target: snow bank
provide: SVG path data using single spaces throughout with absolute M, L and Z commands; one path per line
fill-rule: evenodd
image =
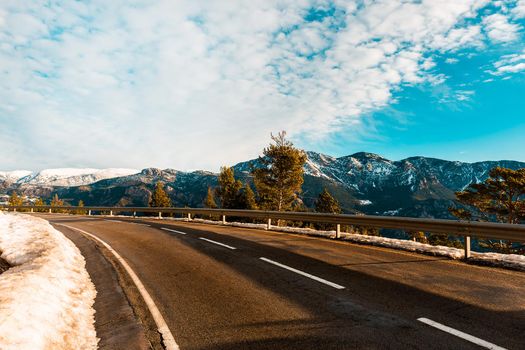
M 93 304 L 96 292 L 87 272 L 84 259 L 75 245 L 50 225 L 47 221 L 27 215 L 14 213 L 6 214 L 0 212 L 0 250 L 4 259 L 14 266 L 0 275 L 0 349 L 6 350 L 71 349 L 96 349 L 98 340 L 95 333 Z
M 375 236 L 370 236 L 358 234 L 341 232 L 341 239 L 362 244 L 367 244 L 409 251 L 437 256 L 444 256 L 453 259 L 461 259 L 465 256 L 463 249 L 441 246 L 437 246 L 406 240 Z M 490 253 L 482 253 L 472 252 L 470 261 L 486 265 L 498 266 L 516 269 L 525 271 L 525 255 Z M 335 238 L 335 231 L 323 231 L 305 228 L 287 227 L 282 227 L 272 226 L 271 231 L 294 233 L 331 238 Z M 232 222 L 227 222 L 226 225 L 231 226 L 250 228 L 263 229 L 267 228 L 267 224 L 259 224 Z M 222 224 L 222 222 L 202 219 L 193 219 L 192 221 L 215 225 Z M 187 218 L 174 220 L 189 221 Z

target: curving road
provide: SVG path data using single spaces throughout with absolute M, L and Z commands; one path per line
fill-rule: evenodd
M 471 265 L 446 259 L 323 239 L 259 230 L 180 222 L 171 220 L 78 217 L 40 214 L 68 236 L 78 231 L 58 224 L 63 224 L 89 232 L 111 245 L 128 263 L 140 279 L 158 307 L 181 349 L 471 349 L 490 348 L 525 349 L 525 273 Z

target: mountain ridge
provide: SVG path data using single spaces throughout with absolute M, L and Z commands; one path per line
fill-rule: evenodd
M 373 153 L 359 152 L 347 156 L 337 157 L 306 150 L 307 158 L 304 168 L 305 172 L 302 199 L 305 205 L 310 208 L 314 206 L 317 195 L 326 187 L 339 200 L 345 212 L 362 212 L 367 214 L 449 218 L 448 207 L 458 205 L 454 200 L 454 192 L 463 189 L 471 183 L 483 181 L 488 177 L 488 173 L 494 166 L 501 166 L 513 169 L 525 168 L 525 162 L 508 160 L 475 162 L 471 163 L 419 156 L 414 156 L 394 161 Z M 173 169 L 146 168 L 141 170 L 128 169 L 114 177 L 109 176 L 99 179 L 92 175 L 98 173 L 107 175 L 112 172 L 107 169 L 90 169 L 92 173 L 63 178 L 48 177 L 49 181 L 33 181 L 27 176 L 15 181 L 6 179 L 5 172 L 0 172 L 0 193 L 6 194 L 15 190 L 25 195 L 49 198 L 56 193 L 72 205 L 82 199 L 86 205 L 147 205 L 149 196 L 156 181 L 163 181 L 175 206 L 201 206 L 209 186 L 213 187 L 217 185 L 217 173 L 200 170 L 190 172 Z M 261 165 L 257 158 L 235 164 L 233 167 L 237 176 L 243 180 L 250 182 L 250 170 Z

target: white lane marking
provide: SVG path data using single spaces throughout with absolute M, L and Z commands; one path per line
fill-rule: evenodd
M 199 239 L 212 243 L 218 245 L 234 250 L 238 248 L 225 244 L 212 240 L 201 237 L 199 237 Z
M 187 233 L 180 231 L 172 229 L 162 227 L 161 229 L 164 230 L 180 234 L 184 235 L 188 234 Z
M 115 222 L 121 223 L 123 221 L 118 220 L 104 219 L 104 221 Z
M 335 283 L 326 280 L 321 278 L 291 267 L 277 262 L 263 257 L 260 257 L 261 260 L 288 270 L 309 278 L 321 283 L 325 284 L 337 289 L 345 289 L 345 287 Z
M 163 317 L 150 295 L 138 277 L 132 269 L 127 263 L 111 246 L 101 239 L 94 235 L 85 231 L 68 225 L 57 224 L 78 231 L 96 240 L 106 247 L 117 259 L 127 272 L 133 281 L 139 291 L 151 313 L 157 326 L 159 332 L 161 333 L 163 342 L 167 350 L 179 350 L 179 347 Z
M 440 330 L 451 334 L 473 343 L 488 349 L 499 350 L 507 350 L 504 348 L 496 345 L 476 337 L 468 334 L 447 326 L 431 320 L 427 318 L 418 318 L 417 320 L 428 325 L 436 328 Z

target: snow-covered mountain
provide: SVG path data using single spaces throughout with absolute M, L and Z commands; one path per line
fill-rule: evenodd
M 16 182 L 20 179 L 33 173 L 31 171 L 23 170 L 16 170 L 14 171 L 0 171 L 0 181 L 3 182 L 15 183 Z
M 463 189 L 471 183 L 485 180 L 493 167 L 500 166 L 514 169 L 525 168 L 525 163 L 513 161 L 491 161 L 468 163 L 421 157 L 412 157 L 397 161 L 390 160 L 375 154 L 362 152 L 338 158 L 314 152 L 307 152 L 303 190 L 301 197 L 306 206 L 313 207 L 319 193 L 326 187 L 339 201 L 345 212 L 361 212 L 369 214 L 449 218 L 448 208 L 454 204 L 455 192 Z M 149 196 L 156 182 L 163 181 L 175 206 L 202 206 L 208 188 L 217 186 L 217 174 L 203 171 L 187 172 L 170 169 L 147 168 L 140 171 L 129 169 L 51 169 L 35 173 L 25 172 L 0 172 L 0 194 L 15 190 L 22 194 L 49 198 L 56 193 L 70 204 L 75 204 L 81 199 L 88 205 L 127 205 L 142 206 L 147 205 Z M 258 159 L 241 162 L 234 166 L 235 174 L 244 181 L 250 181 L 250 169 L 260 166 Z
M 23 171 L 0 172 L 0 180 L 9 181 L 18 184 L 32 185 L 37 186 L 76 186 L 87 185 L 105 179 L 131 175 L 139 172 L 139 170 L 133 169 L 110 168 L 108 169 L 74 168 L 60 168 L 56 169 L 48 169 L 37 172 Z

